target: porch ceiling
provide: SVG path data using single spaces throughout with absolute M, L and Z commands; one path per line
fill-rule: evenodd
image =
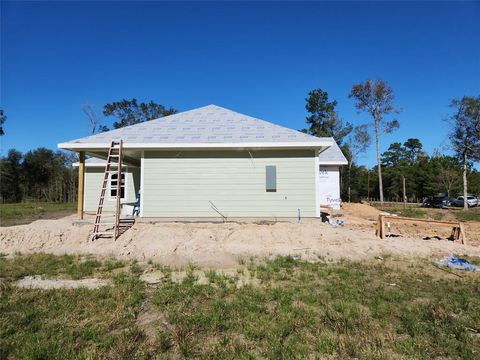
M 123 160 L 122 160 L 125 165 L 136 166 L 140 167 L 141 161 L 142 152 L 137 150 L 130 150 L 124 149 L 122 150 L 123 156 Z M 108 153 L 108 149 L 101 149 L 97 150 L 91 151 L 86 151 L 86 154 L 90 156 L 95 157 L 106 160 L 107 158 Z

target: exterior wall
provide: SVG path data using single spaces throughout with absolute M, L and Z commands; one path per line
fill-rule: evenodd
M 85 169 L 84 211 L 89 212 L 96 212 L 98 205 L 100 194 L 104 176 L 104 167 L 89 167 L 88 165 Z M 135 202 L 137 193 L 140 186 L 140 169 L 135 167 L 126 167 L 126 199 L 121 201 L 122 203 Z M 107 196 L 103 210 L 110 211 L 114 210 L 115 200 L 111 200 L 108 198 L 109 192 L 107 188 Z
M 302 217 L 317 217 L 316 180 L 319 168 L 315 166 L 315 150 L 289 150 L 237 151 L 225 150 L 222 151 L 145 151 L 142 161 L 142 194 L 141 217 L 221 217 L 214 209 L 214 205 L 225 217 L 297 217 L 299 208 Z M 266 192 L 266 165 L 276 165 L 277 192 Z
M 327 205 L 331 206 L 335 209 L 340 209 L 340 205 L 341 201 L 340 196 L 340 175 L 339 166 L 329 166 L 320 164 L 319 171 L 319 178 L 320 182 L 319 189 L 319 205 Z

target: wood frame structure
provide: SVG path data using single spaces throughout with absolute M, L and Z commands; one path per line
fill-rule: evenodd
M 378 236 L 382 239 L 386 238 L 385 225 L 385 220 L 416 222 L 420 222 L 429 224 L 434 225 L 443 226 L 447 226 L 452 227 L 452 231 L 450 239 L 454 240 L 460 240 L 462 244 L 466 244 L 466 235 L 463 223 L 459 222 L 449 221 L 445 221 L 422 219 L 398 216 L 387 215 L 379 214 L 378 218 L 376 230 L 376 236 Z

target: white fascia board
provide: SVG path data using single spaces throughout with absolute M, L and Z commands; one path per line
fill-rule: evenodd
M 287 148 L 292 149 L 319 149 L 325 147 L 329 147 L 333 145 L 333 140 L 321 140 L 313 142 L 268 142 L 262 143 L 258 142 L 252 143 L 183 143 L 123 143 L 123 149 L 206 149 L 242 149 L 247 148 L 251 149 L 255 148 L 260 149 L 283 149 Z M 86 150 L 107 149 L 110 147 L 110 143 L 60 143 L 57 147 L 61 149 L 78 150 Z
M 85 163 L 84 167 L 100 167 L 104 168 L 105 167 L 107 162 L 106 161 L 103 163 Z M 131 165 L 122 165 L 125 167 L 137 168 L 139 166 Z M 72 163 L 73 168 L 74 167 L 78 167 L 79 166 L 79 162 L 74 162 L 76 163 Z
M 319 164 L 320 166 L 325 165 L 348 165 L 348 161 L 325 161 L 319 160 Z
M 105 167 L 106 163 L 106 161 L 103 163 L 85 163 L 84 166 L 87 167 Z M 77 167 L 79 166 L 79 162 L 76 162 L 72 164 L 73 167 Z

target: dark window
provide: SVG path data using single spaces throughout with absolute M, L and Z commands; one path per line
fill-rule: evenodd
M 113 174 L 111 175 L 110 184 L 110 195 L 112 198 L 116 198 L 117 194 L 117 184 L 118 174 Z M 120 198 L 123 199 L 125 198 L 125 173 L 121 174 L 120 194 L 121 194 Z
M 275 192 L 278 190 L 277 189 L 276 166 L 268 165 L 266 167 L 266 191 L 269 192 Z

